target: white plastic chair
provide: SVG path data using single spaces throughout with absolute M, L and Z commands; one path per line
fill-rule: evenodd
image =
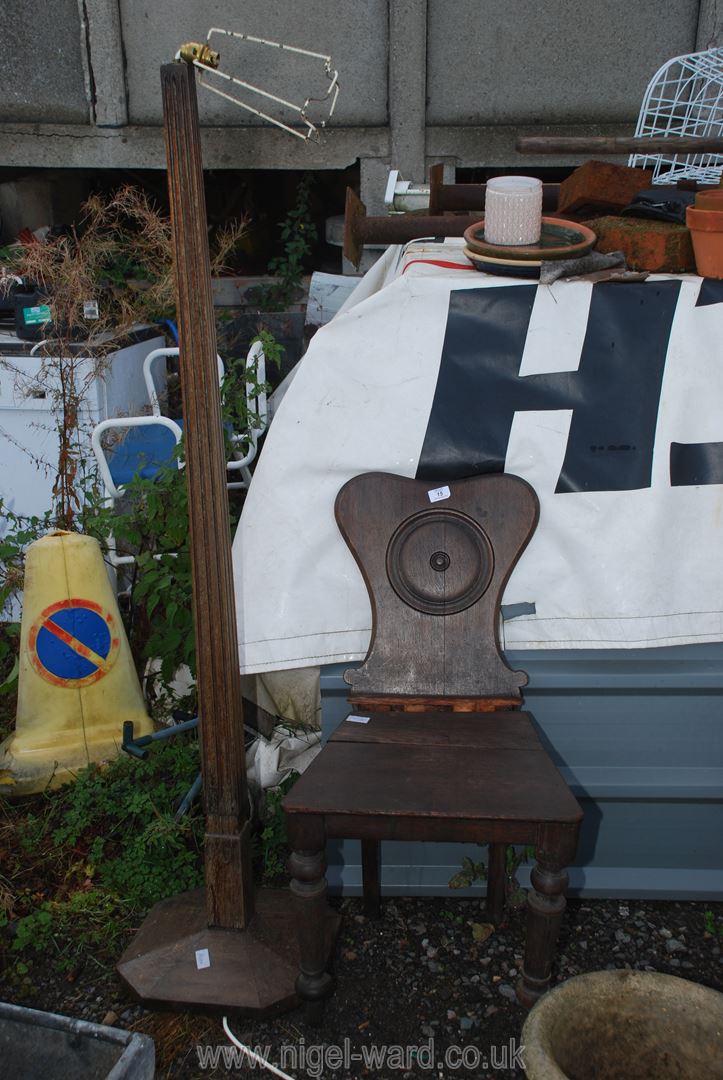
M 243 480 L 227 482 L 227 489 L 232 490 L 247 488 L 251 480 L 251 474 L 248 467 L 256 457 L 259 437 L 265 431 L 268 424 L 268 405 L 265 387 L 266 380 L 265 354 L 261 342 L 257 341 L 252 344 L 246 359 L 245 369 L 247 373 L 256 372 L 253 379 L 247 378 L 245 386 L 246 408 L 251 421 L 246 432 L 230 435 L 235 455 L 234 460 L 227 463 L 227 472 L 241 472 Z M 245 446 L 245 453 L 240 451 Z
M 178 346 L 153 350 L 144 358 L 143 375 L 152 415 L 133 417 L 120 417 L 101 421 L 92 432 L 91 445 L 104 487 L 104 505 L 112 507 L 124 491 L 124 487 L 133 474 L 143 471 L 143 460 L 140 454 L 134 464 L 126 454 L 119 467 L 113 468 L 113 454 L 109 454 L 103 444 L 103 436 L 109 431 L 125 432 L 146 427 L 163 428 L 170 432 L 173 440 L 150 447 L 151 452 L 159 452 L 160 460 L 150 460 L 146 467 L 149 475 L 153 475 L 166 463 L 171 461 L 171 449 L 181 441 L 183 423 L 162 415 L 158 391 L 152 369 L 158 359 L 179 355 Z M 265 357 L 261 342 L 254 342 L 246 358 L 245 371 L 254 373 L 254 377 L 247 378 L 245 389 L 247 411 L 252 420 L 245 433 L 229 432 L 234 456 L 226 465 L 230 473 L 241 473 L 242 480 L 228 480 L 227 489 L 234 490 L 247 488 L 251 481 L 250 465 L 256 457 L 259 437 L 266 428 L 268 417 L 268 404 L 265 390 L 258 388 L 265 385 Z M 118 556 L 114 536 L 108 536 L 108 559 L 114 567 L 135 562 L 133 555 Z M 222 385 L 225 374 L 223 361 L 217 356 L 219 381 Z M 175 460 L 179 468 L 184 464 L 176 456 Z M 132 446 L 131 457 L 136 450 Z
M 265 429 L 268 416 L 267 396 L 265 390 L 257 389 L 266 382 L 265 356 L 261 342 L 254 342 L 247 355 L 245 367 L 247 372 L 255 370 L 255 379 L 247 380 L 245 388 L 247 410 L 252 419 L 249 429 L 243 433 L 230 432 L 230 439 L 234 449 L 234 459 L 227 463 L 227 471 L 232 472 L 241 472 L 243 480 L 227 482 L 228 490 L 247 488 L 251 481 L 251 474 L 248 467 L 256 457 L 259 436 Z M 143 367 L 143 374 L 153 415 L 161 416 L 161 409 L 152 369 L 155 362 L 159 357 L 179 356 L 179 347 L 155 349 L 146 356 Z M 217 356 L 219 384 L 223 384 L 225 371 L 222 359 Z
M 182 435 L 182 428 L 174 421 L 159 414 L 149 416 L 114 418 L 101 421 L 94 429 L 91 438 L 91 446 L 98 465 L 99 473 L 104 486 L 103 506 L 114 508 L 116 500 L 123 494 L 124 486 L 118 483 L 112 474 L 109 461 L 102 441 L 105 433 L 112 430 L 117 431 L 153 426 L 165 428 L 171 432 L 176 446 L 180 442 Z M 135 563 L 135 557 L 131 555 L 118 555 L 114 534 L 109 533 L 107 540 L 108 559 L 113 567 Z M 183 463 L 176 459 L 179 469 Z

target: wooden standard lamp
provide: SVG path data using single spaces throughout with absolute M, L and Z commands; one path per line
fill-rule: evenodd
M 205 887 L 159 902 L 151 911 L 117 965 L 122 981 L 144 1002 L 183 1008 L 189 1007 L 267 1015 L 296 1005 L 295 984 L 299 963 L 290 891 L 253 888 L 243 732 L 243 715 L 238 656 L 223 433 L 216 358 L 217 352 L 208 246 L 199 123 L 194 69 L 188 57 L 160 68 L 176 278 L 188 494 L 204 807 L 206 816 L 205 849 Z M 332 944 L 338 920 L 329 918 L 329 948 Z

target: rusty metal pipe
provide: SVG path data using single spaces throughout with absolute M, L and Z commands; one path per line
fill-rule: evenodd
M 443 164 L 438 164 L 430 167 L 430 194 L 429 211 L 430 215 L 436 215 L 446 211 L 466 212 L 479 211 L 480 216 L 483 212 L 486 188 L 486 183 L 443 184 Z M 547 212 L 556 212 L 559 199 L 559 184 L 543 184 L 543 210 Z
M 479 222 L 481 217 L 480 211 L 472 215 L 426 216 L 414 214 L 395 214 L 388 216 L 367 216 L 365 206 L 352 190 L 347 187 L 343 254 L 355 267 L 359 266 L 365 244 L 400 244 L 423 236 L 462 236 L 468 227 Z

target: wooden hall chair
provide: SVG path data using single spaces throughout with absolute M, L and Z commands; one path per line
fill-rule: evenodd
M 379 852 L 381 839 L 489 843 L 487 906 L 491 922 L 500 923 L 504 906 L 506 845 L 534 844 L 536 861 L 531 877 L 525 958 L 517 989 L 518 1000 L 528 1008 L 548 987 L 555 944 L 565 903 L 566 867 L 574 858 L 582 811 L 541 744 L 529 713 L 519 711 L 527 674 L 509 669 L 499 648 L 498 631 L 502 590 L 537 524 L 540 506 L 533 490 L 524 480 L 508 474 L 490 474 L 454 481 L 430 492 L 430 483 L 377 472 L 354 477 L 339 490 L 335 508 L 337 523 L 365 579 L 372 606 L 372 638 L 365 662 L 345 673 L 353 714 L 368 717 L 367 723 L 344 721 L 283 801 L 292 852 L 289 863 L 296 905 L 301 961 L 297 989 L 311 1020 L 319 1019 L 332 982 L 326 969 L 326 838 L 360 838 L 365 909 L 375 915 L 379 906 Z

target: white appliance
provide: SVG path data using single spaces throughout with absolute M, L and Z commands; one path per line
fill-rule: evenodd
M 58 420 L 61 383 L 57 359 L 30 354 L 34 346 L 9 333 L 0 333 L 0 499 L 5 508 L 21 516 L 41 516 L 53 506 L 52 490 L 57 472 L 59 443 Z M 99 421 L 113 417 L 142 415 L 150 410 L 143 374 L 143 361 L 149 352 L 164 345 L 165 341 L 155 328 L 140 328 L 133 336 L 132 344 L 109 354 L 101 361 L 91 356 L 83 357 L 82 346 L 77 346 L 75 383 L 82 387 L 82 400 L 78 423 L 79 435 L 89 469 L 96 468 L 90 442 L 93 429 Z M 6 530 L 7 522 L 0 506 L 0 536 Z

